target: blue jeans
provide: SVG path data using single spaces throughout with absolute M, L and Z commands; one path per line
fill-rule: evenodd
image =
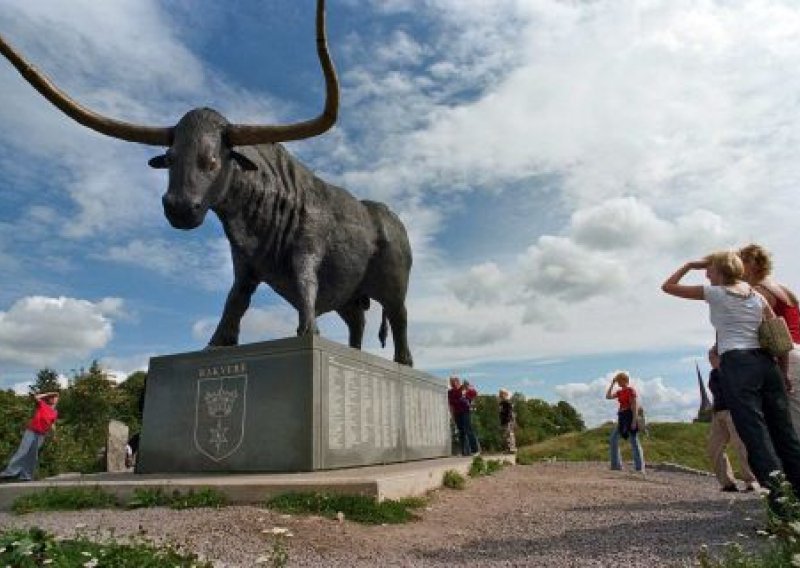
M 480 451 L 480 447 L 472 426 L 471 417 L 471 412 L 464 412 L 455 415 L 455 419 L 462 451 L 462 455 L 467 456 L 471 455 Z
M 616 424 L 612 431 L 609 441 L 609 450 L 611 469 L 618 470 L 622 470 L 622 463 L 619 445 L 619 430 Z M 643 452 L 636 432 L 629 433 L 629 440 L 631 445 L 634 464 L 636 471 L 644 471 L 645 466 Z
M 720 384 L 735 427 L 748 452 L 748 462 L 759 483 L 766 488 L 775 487 L 769 473 L 775 471 L 783 471 L 796 494 L 800 495 L 800 442 L 793 428 L 789 412 L 789 404 L 782 374 L 771 355 L 762 349 L 729 350 L 722 355 L 720 368 L 722 376 Z
M 23 435 L 23 437 L 17 450 L 10 460 L 6 468 L 0 474 L 0 478 L 17 478 L 22 481 L 32 481 L 38 462 L 38 454 L 45 440 L 45 436 L 26 429 Z

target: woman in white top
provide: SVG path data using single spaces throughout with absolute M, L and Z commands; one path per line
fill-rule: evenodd
M 782 374 L 770 353 L 761 348 L 758 341 L 758 328 L 767 309 L 764 298 L 743 281 L 744 267 L 738 255 L 731 250 L 709 254 L 705 259 L 684 264 L 663 283 L 662 291 L 684 299 L 704 300 L 709 304 L 710 320 L 717 333 L 716 349 L 720 356 L 721 387 L 737 432 L 746 446 L 749 464 L 761 487 L 774 488 L 775 480 L 769 475 L 774 471 L 783 471 L 796 494 L 800 495 L 800 442 L 791 424 L 787 395 Z M 684 285 L 679 282 L 692 269 L 697 270 L 705 269 L 710 285 Z

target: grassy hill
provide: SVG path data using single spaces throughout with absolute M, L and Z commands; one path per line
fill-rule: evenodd
M 706 443 L 709 427 L 708 423 L 649 423 L 648 434 L 640 436 L 646 463 L 671 462 L 702 470 L 710 470 L 710 466 L 706 453 Z M 559 460 L 572 461 L 608 461 L 608 441 L 613 424 L 609 422 L 596 428 L 577 433 L 570 433 L 558 436 L 537 444 L 521 448 L 518 454 L 519 463 L 530 463 L 553 457 Z M 632 461 L 630 446 L 627 440 L 619 440 L 623 458 L 629 465 Z M 735 452 L 727 452 L 736 471 L 737 466 Z

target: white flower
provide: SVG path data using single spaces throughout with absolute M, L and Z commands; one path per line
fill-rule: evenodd
M 83 564 L 84 568 L 95 568 L 98 564 L 99 562 L 97 558 L 93 558 L 87 562 Z
M 290 535 L 289 529 L 282 527 L 274 527 L 271 529 L 265 529 L 261 532 L 267 534 L 280 535 Z
M 338 511 L 336 516 L 338 521 L 340 522 L 340 523 L 344 521 L 345 517 L 344 513 L 342 511 Z
M 800 568 L 800 554 L 794 554 L 791 561 L 791 566 L 795 567 L 796 568 Z
M 90 557 L 91 555 L 91 553 L 86 551 L 82 551 L 81 554 L 85 556 Z
M 777 477 L 781 476 L 782 472 L 779 470 L 774 470 L 768 474 L 770 475 L 769 476 L 773 478 L 777 478 Z
M 44 565 L 53 563 L 53 559 L 45 559 L 43 562 Z

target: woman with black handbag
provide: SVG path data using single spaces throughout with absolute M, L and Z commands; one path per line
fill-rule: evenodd
M 738 255 L 732 251 L 723 251 L 710 254 L 703 260 L 688 262 L 676 270 L 662 285 L 662 291 L 677 297 L 694 300 L 704 300 L 709 304 L 710 320 L 716 331 L 717 341 L 715 347 L 721 359 L 720 369 L 724 378 L 721 384 L 735 427 L 746 447 L 751 468 L 761 486 L 770 489 L 775 488 L 775 478 L 771 473 L 783 471 L 796 494 L 800 496 L 800 442 L 792 426 L 783 376 L 772 354 L 760 346 L 759 339 L 759 327 L 765 318 L 775 317 L 767 301 L 744 280 L 744 266 Z M 687 285 L 679 283 L 690 270 L 704 270 L 711 285 Z M 771 500 L 771 506 L 778 515 L 782 513 L 777 503 Z

